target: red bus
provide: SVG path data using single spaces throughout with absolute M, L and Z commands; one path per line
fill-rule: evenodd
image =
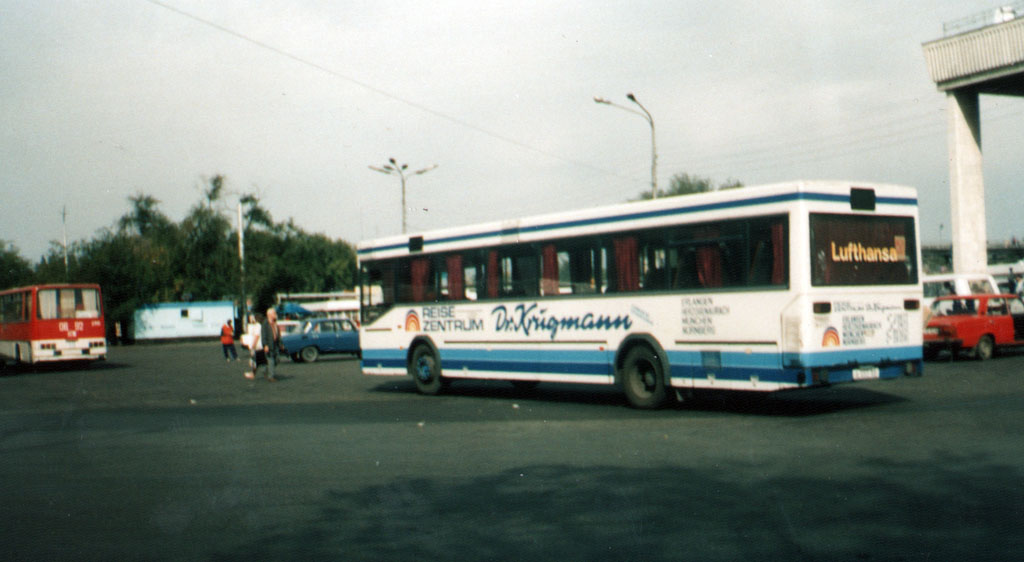
M 17 364 L 28 364 L 105 359 L 107 351 L 100 285 L 71 283 L 38 285 L 9 289 L 0 291 L 0 362 L 12 361 Z

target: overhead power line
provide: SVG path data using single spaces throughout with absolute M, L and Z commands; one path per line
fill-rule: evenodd
M 945 134 L 947 125 L 944 117 L 939 118 L 931 113 L 905 116 L 852 129 L 821 131 L 815 136 L 803 135 L 796 141 L 789 140 L 794 135 L 760 135 L 748 138 L 745 145 L 727 147 L 734 149 L 710 148 L 675 157 L 676 166 L 689 167 L 696 165 L 702 170 L 732 167 L 759 170 L 788 165 L 832 159 L 861 154 L 924 138 Z M 984 116 L 985 121 L 992 122 L 1023 116 L 1024 110 L 997 111 Z M 679 160 L 685 160 L 686 164 L 679 164 Z
M 597 167 L 587 163 L 562 156 L 536 147 L 508 136 L 482 127 L 398 95 L 294 54 L 275 46 L 157 0 L 144 0 L 149 3 L 246 42 L 255 46 L 350 83 L 381 96 L 398 102 L 423 112 L 511 145 L 558 160 L 569 163 L 601 173 L 625 177 L 613 171 Z
M 757 134 L 737 139 L 717 148 L 705 145 L 703 149 L 683 154 L 667 152 L 661 156 L 667 168 L 689 168 L 703 174 L 722 168 L 745 168 L 747 172 L 861 154 L 942 133 L 945 129 L 945 118 L 936 118 L 934 106 L 923 112 L 909 112 L 902 110 L 912 104 L 913 100 L 885 104 L 897 117 L 879 116 L 870 123 L 851 128 L 816 129 L 810 136 L 797 131 L 786 134 Z M 640 185 L 642 180 L 628 172 L 618 172 L 559 155 L 430 107 L 294 54 L 273 45 L 158 0 L 144 0 L 149 3 L 267 51 L 443 120 L 513 146 L 585 169 Z M 1012 110 L 1007 112 L 994 112 L 984 117 L 987 122 L 1019 116 L 1023 111 Z

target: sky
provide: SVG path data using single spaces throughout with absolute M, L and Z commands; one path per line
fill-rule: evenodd
M 637 109 L 625 96 L 632 92 L 655 119 L 659 188 L 681 173 L 752 185 L 802 179 L 828 179 L 905 184 L 918 188 L 924 243 L 950 242 L 947 101 L 928 76 L 921 43 L 942 38 L 942 24 L 999 6 L 999 0 L 841 1 L 565 1 L 197 0 L 0 0 L 0 237 L 33 263 L 66 233 L 69 242 L 90 239 L 129 211 L 129 196 L 150 194 L 176 223 L 201 199 L 211 177 L 225 177 L 224 213 L 232 213 L 241 194 L 256 193 L 277 222 L 292 219 L 304 230 L 351 242 L 401 233 L 401 179 L 373 171 L 393 158 L 413 171 L 438 166 L 406 181 L 409 232 L 624 202 L 651 187 L 651 129 L 641 115 L 593 101 L 598 96 Z M 987 227 L 990 241 L 1024 237 L 1018 206 L 1020 178 L 1024 176 L 1024 98 L 981 96 Z

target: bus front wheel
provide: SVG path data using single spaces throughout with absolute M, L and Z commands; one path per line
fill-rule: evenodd
M 626 356 L 621 376 L 623 388 L 628 401 L 634 407 L 642 409 L 652 409 L 657 408 L 664 404 L 667 394 L 662 365 L 655 353 L 645 346 L 639 346 L 632 349 Z
M 413 378 L 420 393 L 427 395 L 436 395 L 444 388 L 446 380 L 441 377 L 440 362 L 431 348 L 426 345 L 419 345 L 414 350 L 410 358 L 408 366 L 408 372 Z

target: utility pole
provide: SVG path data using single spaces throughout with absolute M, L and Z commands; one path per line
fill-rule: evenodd
M 64 255 L 65 277 L 65 282 L 68 282 L 69 278 L 69 268 L 68 249 L 66 227 L 66 204 L 62 208 L 62 229 L 63 251 Z
M 240 333 L 244 333 L 247 328 L 248 313 L 246 291 L 245 267 L 244 254 L 244 228 L 242 204 L 240 200 L 237 206 L 238 249 L 240 270 L 241 300 L 240 298 L 241 309 Z M 236 325 L 236 331 L 240 330 Z
M 388 164 L 385 164 L 381 167 L 369 166 L 370 169 L 384 174 L 393 175 L 399 175 L 401 182 L 402 227 L 402 234 L 407 233 L 407 216 L 406 193 L 406 178 L 415 175 L 421 175 L 438 167 L 437 163 L 431 166 L 406 174 L 408 164 L 398 164 L 395 158 L 390 158 Z

